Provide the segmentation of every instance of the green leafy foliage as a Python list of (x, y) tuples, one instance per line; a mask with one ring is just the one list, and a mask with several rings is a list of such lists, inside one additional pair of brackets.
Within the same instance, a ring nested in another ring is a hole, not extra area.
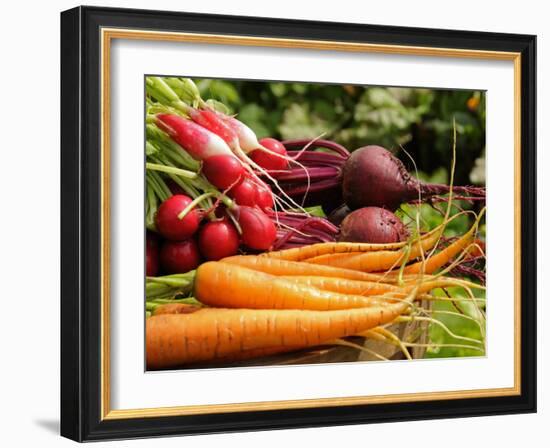
[[(484, 309), (482, 302), (476, 304), (468, 298), (463, 289), (459, 288), (446, 288), (449, 295), (456, 299), (465, 299), (454, 303), (447, 301), (434, 301), (432, 317), (443, 324), (456, 335), (473, 339), (480, 342), (477, 344), (456, 338), (449, 334), (439, 325), (431, 324), (429, 328), (429, 337), (433, 346), (426, 351), (426, 358), (481, 356), (486, 355), (480, 325), (481, 318), (480, 311)], [(435, 290), (435, 296), (446, 297), (445, 293), (441, 290)], [(482, 291), (476, 291), (476, 298), (486, 298)], [(478, 349), (462, 347), (459, 345), (478, 347)], [(451, 347), (447, 345), (457, 345), (457, 347)]]

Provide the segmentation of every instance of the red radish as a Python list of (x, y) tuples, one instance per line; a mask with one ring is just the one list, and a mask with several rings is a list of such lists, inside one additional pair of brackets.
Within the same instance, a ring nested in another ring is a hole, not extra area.
[(178, 241), (185, 240), (194, 234), (198, 228), (200, 219), (199, 212), (195, 209), (190, 210), (181, 220), (177, 216), (193, 201), (188, 196), (177, 194), (162, 202), (158, 209), (155, 220), (157, 228), (160, 234), (167, 239)]
[(189, 107), (188, 112), (192, 120), (220, 137), (227, 143), (230, 148), (233, 148), (239, 145), (238, 137), (234, 129), (232, 129), (226, 121), (222, 119), (221, 114), (211, 109), (196, 109)]
[(233, 155), (222, 154), (210, 157), (203, 162), (202, 168), (202, 172), (211, 183), (218, 188), (224, 190), (238, 182), (245, 172), (241, 162)]
[(155, 234), (151, 232), (146, 232), (146, 276), (153, 276), (157, 275), (159, 268), (159, 259), (158, 242), (158, 238)]
[(196, 160), (205, 160), (213, 156), (223, 154), (233, 155), (231, 150), (222, 138), (190, 120), (184, 118), (177, 115), (169, 114), (157, 114), (158, 126), (166, 132)]
[(258, 188), (252, 181), (245, 177), (242, 181), (230, 189), (227, 194), (232, 198), (233, 198), (238, 205), (241, 205), (253, 207), (257, 204)]
[[(258, 141), (253, 131), (237, 120), (219, 112), (209, 109), (197, 109), (189, 108), (188, 112), (193, 120), (197, 123), (203, 126), (222, 138), (228, 145), (233, 152), (248, 168), (252, 177), (258, 182), (262, 181), (257, 174), (253, 172), (249, 165), (257, 169), (268, 177), (271, 177), (262, 169), (279, 169), (284, 170), (287, 166), (287, 162), (285, 158), (274, 155), (261, 149), (261, 145)], [(243, 134), (246, 138), (245, 143), (250, 145), (257, 143), (256, 148), (256, 152), (262, 153), (259, 158), (271, 166), (265, 167), (255, 162), (254, 158), (248, 156), (241, 146), (241, 141), (239, 137), (239, 133)], [(281, 143), (274, 139), (267, 138), (262, 140), (268, 145), (267, 149), (286, 156), (286, 149)], [(244, 183), (242, 189), (248, 188), (246, 193), (241, 193), (247, 197), (242, 199), (239, 203), (243, 205), (255, 205), (256, 199), (252, 200), (249, 186)], [(268, 202), (267, 196), (264, 191), (262, 198), (264, 207), (272, 207), (273, 198)], [(218, 186), (210, 177), (205, 170), (205, 174), (211, 182)], [(224, 187), (219, 186), (219, 188), (228, 188)], [(205, 164), (209, 162), (208, 159)]]
[[(276, 171), (285, 170), (289, 167), (287, 161), (288, 157), (286, 149), (282, 143), (275, 139), (271, 138), (264, 138), (259, 141), (263, 148), (268, 149), (271, 153), (260, 148), (255, 150), (250, 153), (250, 158), (257, 164), (263, 168), (270, 171)], [(276, 178), (279, 173), (274, 172), (270, 174)]]
[(261, 146), (253, 130), (237, 119), (231, 116), (226, 115), (218, 112), (218, 116), (227, 123), (228, 126), (235, 132), (238, 139), (240, 148), (246, 153), (248, 153), (260, 147)]
[(157, 114), (157, 120), (159, 127), (168, 133), (172, 139), (185, 149), (194, 159), (203, 161), (203, 171), (208, 180), (215, 186), (224, 190), (239, 180), (244, 171), (242, 164), (233, 153), (231, 149), (221, 137), (202, 126), (192, 121), (173, 114)]
[(263, 183), (263, 185), (257, 186), (257, 193), (256, 204), (263, 210), (268, 210), (272, 209), (274, 204), (273, 197), (273, 193), (271, 189), (267, 184)]
[(246, 206), (238, 206), (234, 211), (237, 220), (242, 230), (242, 241), (249, 249), (264, 250), (271, 248), (277, 236), (276, 226), (269, 217), (259, 209)]
[(194, 239), (190, 239), (183, 241), (165, 241), (160, 251), (160, 260), (162, 268), (165, 272), (170, 274), (181, 273), (185, 273), (194, 269), (197, 268), (200, 263), (200, 254), (196, 243)]
[(408, 229), (398, 217), (390, 211), (379, 207), (365, 207), (356, 210), (347, 215), (341, 223), (339, 241), (382, 244), (405, 241), (409, 235)]
[(237, 254), (239, 246), (239, 235), (233, 224), (225, 217), (223, 220), (208, 222), (200, 229), (198, 237), (198, 245), (201, 253), (207, 260), (214, 261), (221, 259), (225, 257)]
[(260, 180), (258, 174), (263, 175), (273, 182), (273, 184), (288, 201), (287, 202), (301, 210), (301, 206), (285, 193), (285, 191), (279, 186), (274, 178), (267, 171), (248, 156), (248, 153), (262, 147), (255, 134), (248, 126), (233, 117), (227, 115), (220, 112), (209, 110), (208, 114), (203, 115), (201, 111), (194, 112), (194, 116), (200, 117), (201, 122), (215, 132), (220, 134), (233, 152), (243, 163), (245, 167), (254, 179)]

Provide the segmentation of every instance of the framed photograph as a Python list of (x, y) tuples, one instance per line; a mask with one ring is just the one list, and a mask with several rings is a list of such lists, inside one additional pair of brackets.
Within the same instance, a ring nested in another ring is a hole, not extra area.
[(136, 10), (80, 7), (61, 13), (61, 221), (62, 227), (61, 434), (81, 441), (536, 412), (536, 259), (535, 36)]

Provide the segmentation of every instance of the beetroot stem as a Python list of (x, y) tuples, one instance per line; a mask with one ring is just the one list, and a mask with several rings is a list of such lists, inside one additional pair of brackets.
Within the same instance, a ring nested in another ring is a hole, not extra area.
[[(427, 184), (421, 183), (421, 193), (424, 195), (435, 196), (433, 195), (445, 194), (449, 193), (450, 189), (448, 185), (442, 184)], [(485, 197), (486, 193), (485, 188), (480, 187), (468, 186), (453, 186), (453, 193), (464, 194), (470, 196)]]
[[(350, 152), (343, 146), (335, 142), (329, 140), (319, 139), (314, 141), (311, 145), (309, 149), (320, 148), (324, 148), (332, 150), (337, 153), (346, 158), (350, 155)], [(292, 140), (287, 140), (282, 142), (286, 149), (290, 150), (299, 148), (300, 149), (311, 142), (311, 139), (294, 139)]]
[(277, 180), (283, 182), (299, 182), (306, 181), (309, 177), (310, 181), (312, 181), (328, 179), (336, 177), (340, 175), (340, 170), (336, 168), (332, 167), (318, 167), (314, 168), (309, 168), (305, 170), (301, 168), (295, 168), (285, 173), (277, 175)]
[(297, 161), (304, 163), (315, 163), (331, 165), (335, 165), (339, 166), (343, 164), (347, 159), (339, 155), (332, 154), (324, 152), (314, 151), (288, 151), (288, 156)]
[(331, 179), (323, 180), (311, 183), (310, 186), (304, 185), (293, 187), (288, 188), (285, 186), (285, 190), (288, 195), (294, 196), (322, 191), (332, 188), (339, 187), (341, 182), (339, 178), (333, 178)]

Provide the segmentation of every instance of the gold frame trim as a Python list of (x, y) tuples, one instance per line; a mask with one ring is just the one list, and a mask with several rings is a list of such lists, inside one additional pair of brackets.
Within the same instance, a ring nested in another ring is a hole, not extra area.
[[(102, 90), (101, 107), (101, 149), (102, 161), (101, 168), (102, 190), (101, 194), (102, 212), (101, 231), (102, 273), (101, 322), (101, 420), (192, 415), (250, 411), (294, 409), (319, 407), (455, 399), (510, 396), (521, 394), (521, 278), (520, 274), (521, 244), (521, 57), (521, 53), (477, 50), (328, 41), (187, 33), (148, 31), (129, 29), (101, 28), (101, 86)], [(499, 60), (514, 61), (514, 132), (515, 190), (514, 253), (515, 257), (514, 322), (514, 387), (501, 388), (387, 395), (253, 402), (210, 405), (197, 405), (117, 410), (110, 409), (110, 275), (109, 271), (110, 251), (110, 50), (112, 39), (122, 39), (197, 43), (219, 45), (232, 45), (306, 49), (326, 51), (362, 52), (422, 56)]]

